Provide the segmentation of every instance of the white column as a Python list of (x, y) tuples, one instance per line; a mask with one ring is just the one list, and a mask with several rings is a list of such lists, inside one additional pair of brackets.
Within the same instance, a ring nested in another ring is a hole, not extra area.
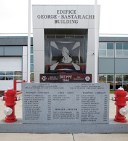
[(94, 26), (95, 28), (95, 70), (94, 74), (95, 72), (94, 78), (94, 82), (97, 83), (98, 79), (98, 40), (99, 36), (98, 27), (98, 18), (97, 13), (98, 15), (97, 11), (98, 13), (97, 8), (97, 0), (95, 0), (94, 12), (95, 18), (95, 22), (94, 20), (95, 24)]
[(28, 0), (28, 44), (27, 57), (27, 80), (29, 84), (30, 81), (30, 54), (31, 40), (31, 0)]

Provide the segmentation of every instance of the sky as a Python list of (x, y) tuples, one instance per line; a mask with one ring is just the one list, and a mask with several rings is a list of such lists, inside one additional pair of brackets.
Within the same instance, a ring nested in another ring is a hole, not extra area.
[[(99, 33), (102, 34), (128, 34), (128, 7), (128, 0), (97, 0), (97, 2), (100, 6), (100, 26)], [(5, 33), (27, 33), (28, 31), (28, 0), (0, 0), (0, 34)], [(79, 5), (94, 4), (95, 2), (95, 0), (31, 0), (31, 4), (39, 4), (50, 5), (54, 4), (55, 5)], [(32, 29), (31, 32), (33, 32)]]

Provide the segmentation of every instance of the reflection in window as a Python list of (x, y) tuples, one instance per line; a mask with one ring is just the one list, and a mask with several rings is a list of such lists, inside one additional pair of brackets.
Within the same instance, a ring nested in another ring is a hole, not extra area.
[(13, 76), (6, 76), (6, 78), (5, 76), (6, 80), (13, 80)]
[(14, 75), (22, 75), (22, 72), (20, 71), (16, 71), (15, 70)]
[(128, 86), (128, 74), (115, 74), (115, 80), (114, 78), (114, 74), (99, 74), (99, 83), (109, 83), (110, 85), (110, 89), (118, 89), (120, 86), (124, 88), (126, 87), (127, 84)]
[(107, 81), (113, 81), (113, 75), (107, 75)]
[(34, 73), (31, 73), (30, 76), (30, 80), (33, 81), (34, 81)]
[(116, 43), (116, 49), (121, 49), (122, 51), (122, 43), (118, 42), (120, 43)]
[(0, 75), (5, 75), (5, 72), (4, 71), (0, 71)]
[(116, 45), (116, 57), (119, 58), (128, 58), (128, 43), (126, 42), (117, 42)]
[(33, 72), (34, 72), (34, 64), (30, 64), (30, 71)]
[(106, 50), (99, 50), (99, 57), (106, 57)]
[(122, 81), (122, 75), (116, 75), (116, 81)]
[(1, 72), (0, 73), (0, 80), (16, 80), (14, 79), (18, 80), (22, 80), (22, 72), (20, 71), (3, 71)]
[(14, 76), (14, 80), (22, 80), (22, 76)]
[(30, 55), (30, 63), (34, 63), (33, 56), (34, 55)]
[(30, 54), (33, 54), (33, 46), (31, 46), (30, 49)]
[(123, 43), (123, 48), (124, 50), (128, 50), (128, 43), (126, 42)]
[(114, 43), (110, 42), (100, 42), (99, 45), (99, 57), (114, 57)]
[(113, 49), (114, 47), (113, 48), (113, 43), (109, 42), (107, 42), (107, 49)]
[(87, 37), (84, 37), (87, 35), (83, 35), (77, 36), (79, 35), (57, 34), (59, 35), (54, 35), (54, 38), (49, 38), (49, 35), (46, 35), (45, 38), (45, 65), (46, 63), (45, 71), (46, 73), (50, 73), (73, 72), (80, 72), (85, 73), (86, 56), (87, 50)]
[(0, 76), (0, 80), (5, 80), (5, 76)]
[(8, 71), (7, 70), (6, 75), (13, 75), (13, 71)]
[(122, 87), (122, 75), (116, 75), (116, 83), (115, 81), (116, 85), (116, 89), (118, 89), (121, 85)]
[(100, 41), (99, 46), (100, 51), (101, 49), (106, 50), (107, 48), (107, 43), (105, 42), (101, 42)]
[(128, 81), (128, 75), (123, 75), (123, 79), (124, 81)]
[(33, 46), (31, 46), (30, 49), (30, 81), (34, 81), (34, 59), (33, 50)]
[(99, 77), (99, 82), (101, 83), (105, 82), (103, 83), (106, 83), (107, 77), (108, 76), (100, 74)]
[(114, 75), (107, 75), (107, 83), (111, 84), (110, 85), (110, 89), (114, 89)]

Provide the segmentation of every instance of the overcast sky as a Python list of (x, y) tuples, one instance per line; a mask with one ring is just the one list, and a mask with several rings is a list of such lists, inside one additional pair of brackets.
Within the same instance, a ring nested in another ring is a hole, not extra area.
[[(99, 5), (101, 6), (100, 17), (100, 31), (99, 29), (100, 34), (128, 34), (128, 0), (97, 0)], [(0, 33), (27, 33), (28, 29), (28, 0), (0, 0)], [(73, 5), (90, 4), (94, 4), (95, 0), (51, 0), (31, 0), (31, 3), (34, 4), (52, 4), (50, 5), (55, 4), (53, 5), (60, 4), (69, 4)]]

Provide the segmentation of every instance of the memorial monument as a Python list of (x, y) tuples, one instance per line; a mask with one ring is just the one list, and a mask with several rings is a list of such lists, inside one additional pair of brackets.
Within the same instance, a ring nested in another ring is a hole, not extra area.
[[(23, 132), (56, 133), (56, 132), (65, 133), (78, 133), (82, 132), (97, 133), (102, 133), (121, 132), (128, 131), (128, 125), (110, 124), (109, 115), (109, 84), (103, 83), (94, 83), (97, 75), (95, 72), (96, 66), (96, 56), (97, 52), (96, 48), (98, 45), (98, 39), (96, 42), (96, 28), (98, 32), (99, 24), (99, 6), (96, 7), (92, 5), (33, 5), (33, 25), (34, 57), (34, 83), (26, 83), (22, 84), (23, 100), (23, 117), (22, 121), (18, 124), (11, 124), (11, 126), (7, 126), (7, 131)], [(95, 8), (97, 8), (97, 17), (95, 13)], [(97, 18), (97, 24), (95, 24), (95, 19)]]

